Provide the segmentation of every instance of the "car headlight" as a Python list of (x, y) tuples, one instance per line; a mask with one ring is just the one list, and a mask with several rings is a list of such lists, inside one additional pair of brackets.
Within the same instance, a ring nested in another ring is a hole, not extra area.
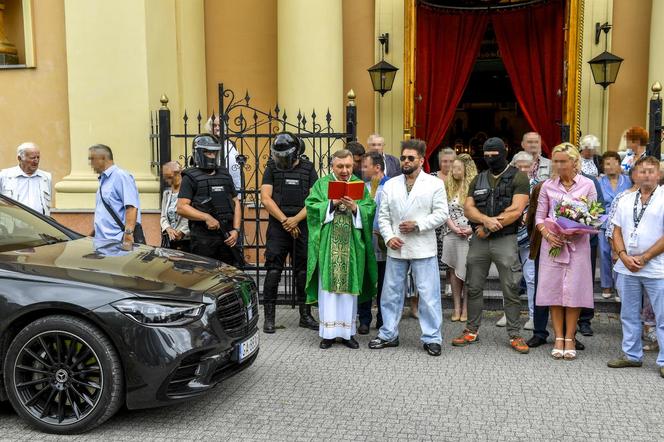
[(164, 301), (150, 301), (142, 300), (126, 299), (115, 302), (111, 304), (114, 308), (141, 324), (156, 326), (177, 326), (184, 325), (199, 319), (202, 315), (205, 308), (205, 304), (195, 303), (188, 303)]

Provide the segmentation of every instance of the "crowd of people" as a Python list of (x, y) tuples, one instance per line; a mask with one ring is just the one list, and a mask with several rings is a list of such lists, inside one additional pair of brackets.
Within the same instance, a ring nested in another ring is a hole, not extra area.
[[(624, 135), (629, 149), (624, 158), (611, 149), (599, 156), (599, 140), (591, 134), (581, 138), (579, 147), (569, 143), (558, 144), (545, 158), (539, 133), (524, 133), (520, 150), (509, 162), (505, 143), (497, 136), (487, 139), (482, 148), (487, 169), (479, 173), (472, 157), (444, 147), (438, 154), (439, 170), (429, 175), (423, 171), (428, 149), (422, 140), (403, 140), (398, 158), (386, 153), (384, 138), (374, 133), (365, 146), (353, 141), (330, 156), (331, 172), (321, 178), (304, 154), (304, 142), (287, 131), (274, 136), (260, 191), (262, 204), (269, 215), (265, 256), (266, 277), (263, 285), (264, 333), (276, 333), (276, 299), (282, 271), (290, 255), (300, 308), (300, 327), (319, 330), (323, 350), (339, 342), (350, 348), (360, 347), (354, 335), (370, 333), (376, 301), (375, 335), (368, 347), (375, 350), (399, 346), (399, 324), (407, 299), (412, 315), (419, 319), (423, 349), (433, 357), (442, 354), (442, 279), (449, 284), (453, 305), (451, 321), (465, 324), (459, 335), (450, 340), (453, 346), (464, 347), (480, 341), (486, 283), (492, 264), (497, 268), (505, 315), (497, 324), (505, 326), (510, 347), (521, 354), (547, 343), (549, 315), (553, 331), (551, 357), (572, 361), (584, 347), (576, 335), (593, 335), (595, 265), (599, 262), (601, 295), (621, 302), (622, 356), (607, 363), (614, 368), (641, 366), (644, 351), (659, 351), (657, 363), (664, 378), (664, 373), (664, 301), (664, 202), (659, 159), (646, 155), (647, 131), (633, 126)], [(193, 138), (193, 166), (184, 169), (175, 161), (162, 166), (163, 179), (169, 188), (163, 193), (161, 218), (162, 246), (205, 255), (240, 268), (245, 264), (241, 251), (241, 206), (237, 195), (241, 181), (223, 163), (233, 147), (218, 143), (218, 122), (210, 121), (210, 133)], [(118, 241), (127, 246), (144, 242), (138, 190), (131, 174), (114, 164), (112, 148), (99, 144), (89, 147), (89, 163), (99, 178), (92, 236)], [(17, 148), (18, 166), (0, 171), (0, 192), (47, 216), (50, 212), (51, 175), (39, 169), (40, 151), (36, 145), (26, 142)], [(562, 234), (548, 223), (556, 218), (555, 206), (563, 200), (600, 202), (609, 216), (595, 234)], [(521, 325), (521, 293), (528, 295), (528, 319)], [(311, 305), (318, 304), (318, 322), (312, 315)], [(522, 328), (533, 332), (527, 341), (522, 335)]]

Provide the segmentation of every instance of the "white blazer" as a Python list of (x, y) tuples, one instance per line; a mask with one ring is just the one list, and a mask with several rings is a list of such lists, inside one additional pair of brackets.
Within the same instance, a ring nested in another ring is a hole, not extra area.
[[(405, 176), (401, 175), (390, 179), (384, 185), (378, 220), (380, 232), (386, 243), (396, 236), (404, 241), (404, 245), (398, 250), (394, 250), (388, 247), (388, 256), (400, 259), (419, 259), (437, 256), (437, 242), (435, 229), (445, 223), (449, 216), (445, 189), (443, 181), (421, 170), (410, 193), (406, 192)], [(408, 234), (400, 234), (398, 225), (403, 221), (416, 221), (419, 230)]]
[[(52, 198), (51, 177), (51, 173), (39, 169), (33, 174), (39, 177), (39, 194), (34, 196), (24, 195), (20, 195), (18, 189), (18, 179), (23, 173), (19, 166), (8, 168), (0, 171), (0, 193), (24, 204), (39, 212), (49, 216), (50, 212)], [(34, 201), (34, 204), (29, 204), (29, 201)], [(35, 204), (38, 199), (40, 204)]]

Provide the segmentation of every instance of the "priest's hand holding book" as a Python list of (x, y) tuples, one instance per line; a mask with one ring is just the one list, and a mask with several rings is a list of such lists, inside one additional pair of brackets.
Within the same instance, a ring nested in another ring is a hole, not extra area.
[(339, 199), (333, 199), (332, 202), (334, 207), (336, 208), (343, 204), (346, 208), (351, 210), (353, 214), (355, 214), (357, 210), (357, 204), (352, 198), (345, 196)]

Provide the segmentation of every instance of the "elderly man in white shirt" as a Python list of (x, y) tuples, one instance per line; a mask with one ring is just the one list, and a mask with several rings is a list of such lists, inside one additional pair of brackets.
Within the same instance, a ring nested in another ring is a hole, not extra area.
[(27, 142), (18, 146), (17, 153), (18, 165), (10, 168), (4, 169), (0, 171), (0, 193), (13, 199), (31, 208), (36, 211), (45, 215), (50, 215), (51, 201), (52, 192), (51, 187), (52, 182), (50, 173), (44, 171), (39, 169), (40, 157), (40, 152), (39, 148), (35, 143)]
[(385, 182), (378, 217), (380, 232), (388, 248), (388, 254), (380, 304), (383, 320), (378, 336), (369, 343), (371, 350), (399, 346), (398, 324), (402, 314), (407, 274), (410, 267), (420, 298), (419, 307), (419, 320), (422, 332), (421, 340), (427, 353), (432, 356), (439, 356), (441, 352), (442, 332), (442, 311), (440, 291), (440, 277), (437, 256), (437, 245), (435, 229), (445, 223), (449, 215), (445, 190), (443, 181), (422, 171), (426, 147), (423, 141), (414, 139), (401, 142), (401, 175)]

